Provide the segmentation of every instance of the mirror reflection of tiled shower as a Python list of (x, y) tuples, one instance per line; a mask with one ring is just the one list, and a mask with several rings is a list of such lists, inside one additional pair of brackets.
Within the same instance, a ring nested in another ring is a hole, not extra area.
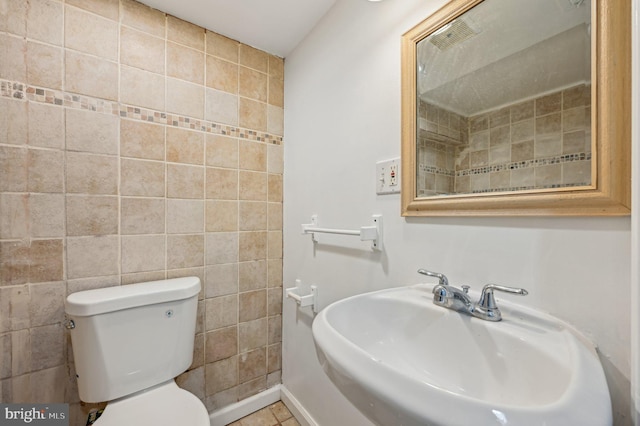
[(418, 135), (417, 190), (418, 196), (427, 196), (456, 193), (479, 193), (569, 187), (591, 185), (591, 85), (580, 84), (562, 90), (469, 117), (458, 114), (420, 100), (418, 107)]

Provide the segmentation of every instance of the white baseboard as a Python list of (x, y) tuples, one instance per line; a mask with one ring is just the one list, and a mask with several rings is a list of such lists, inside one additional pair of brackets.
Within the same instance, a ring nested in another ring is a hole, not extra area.
[(282, 400), (283, 402), (302, 426), (319, 426), (316, 422), (295, 397), (288, 391), (284, 385), (279, 384), (244, 400), (210, 413), (210, 426), (225, 426), (261, 409)]
[(308, 412), (292, 394), (288, 390), (284, 385), (280, 385), (280, 397), (283, 402), (298, 421), (302, 426), (318, 426), (318, 425)]
[(229, 424), (278, 401), (281, 399), (281, 385), (277, 385), (273, 387), (229, 406), (223, 408), (210, 413), (210, 426), (224, 426)]

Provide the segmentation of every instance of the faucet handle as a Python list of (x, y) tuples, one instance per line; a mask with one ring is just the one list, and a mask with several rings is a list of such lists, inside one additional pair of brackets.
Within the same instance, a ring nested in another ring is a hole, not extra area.
[(501, 314), (495, 300), (493, 292), (495, 290), (518, 295), (527, 295), (528, 291), (521, 288), (510, 287), (494, 284), (486, 284), (482, 290), (480, 300), (476, 303), (473, 314), (478, 317), (492, 321), (501, 321)]
[(441, 273), (433, 272), (423, 269), (418, 269), (418, 273), (428, 276), (438, 278), (439, 280), (439, 284), (442, 285), (448, 285), (448, 281), (447, 277), (443, 274)]

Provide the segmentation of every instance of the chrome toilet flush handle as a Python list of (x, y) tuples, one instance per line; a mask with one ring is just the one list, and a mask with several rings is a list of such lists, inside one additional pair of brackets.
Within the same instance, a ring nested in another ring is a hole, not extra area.
[(66, 329), (71, 330), (75, 328), (75, 323), (72, 319), (68, 318), (65, 314), (65, 320), (64, 318), (63, 324)]

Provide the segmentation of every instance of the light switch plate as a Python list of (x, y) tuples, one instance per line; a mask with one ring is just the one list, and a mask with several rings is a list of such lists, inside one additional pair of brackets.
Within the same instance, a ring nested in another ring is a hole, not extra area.
[(376, 192), (378, 195), (389, 194), (400, 194), (400, 158), (395, 158), (387, 160), (376, 162)]

